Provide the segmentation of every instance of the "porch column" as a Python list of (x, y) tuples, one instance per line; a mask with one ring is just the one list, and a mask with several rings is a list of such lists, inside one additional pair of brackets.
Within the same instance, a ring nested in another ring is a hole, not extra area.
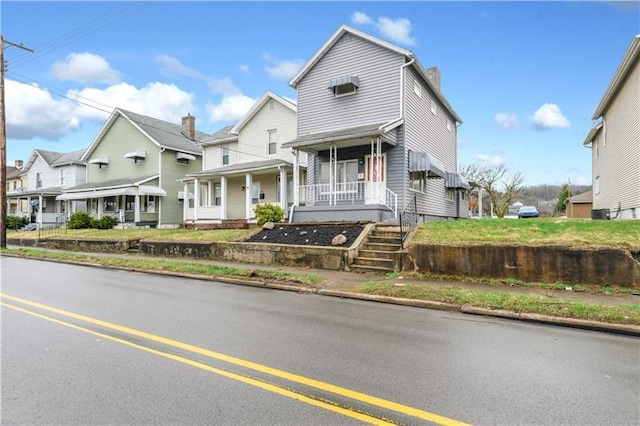
[(280, 204), (285, 213), (285, 216), (289, 217), (288, 216), (287, 208), (288, 204), (287, 195), (287, 174), (285, 169), (281, 168), (279, 171), (280, 177)]
[(134, 197), (134, 221), (136, 222), (140, 222), (141, 220), (140, 209), (141, 211), (140, 204), (140, 196), (141, 195), (137, 194)]
[(299, 166), (299, 151), (294, 149), (293, 170), (293, 204), (297, 206), (300, 204), (300, 197)]
[(207, 199), (205, 204), (207, 207), (211, 207), (212, 205), (212, 193), (213, 185), (211, 180), (208, 180), (207, 183)]
[(220, 211), (220, 219), (223, 220), (227, 219), (227, 211), (228, 199), (227, 201), (228, 186), (227, 177), (222, 175), (221, 180), (221, 186), (220, 190), (221, 192), (220, 196), (221, 200)]
[(38, 197), (39, 202), (38, 215), (37, 222), (41, 224), (39, 225), (42, 225), (43, 217), (43, 211), (42, 213), (43, 207), (43, 198), (41, 193)]
[(251, 219), (252, 215), (252, 175), (248, 172), (245, 177), (245, 212), (246, 210), (245, 217), (247, 219)]
[(186, 182), (183, 182), (183, 221), (184, 223), (187, 219), (188, 215), (189, 201), (188, 182), (184, 181)]
[(103, 212), (103, 210), (104, 198), (100, 197), (97, 200), (97, 213), (98, 219), (102, 218)]
[(33, 208), (33, 207), (31, 203), (31, 196), (27, 196), (27, 211), (26, 213), (29, 218), (29, 223), (31, 223), (31, 219)]
[(336, 205), (337, 203), (336, 185), (337, 171), (337, 147), (335, 144), (330, 146), (330, 159), (329, 163), (330, 169), (330, 178), (329, 182), (330, 186), (329, 190), (330, 196), (330, 205)]
[(198, 209), (200, 201), (200, 183), (198, 178), (195, 178), (194, 181), (194, 220), (198, 220)]

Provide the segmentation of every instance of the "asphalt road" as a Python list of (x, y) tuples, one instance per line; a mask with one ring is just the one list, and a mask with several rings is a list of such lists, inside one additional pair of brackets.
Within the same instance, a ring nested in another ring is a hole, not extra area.
[(2, 424), (122, 424), (327, 425), (395, 422), (403, 424), (574, 424), (638, 424), (640, 420), (640, 339), (629, 337), (398, 306), (249, 287), (4, 257), (1, 261), (2, 323)]

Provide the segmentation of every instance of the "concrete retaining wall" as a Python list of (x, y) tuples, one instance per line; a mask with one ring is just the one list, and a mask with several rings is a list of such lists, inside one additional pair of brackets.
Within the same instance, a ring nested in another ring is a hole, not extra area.
[[(45, 241), (46, 248), (72, 251), (106, 253), (121, 253), (137, 247), (138, 243), (138, 239), (132, 240), (104, 240), (82, 239), (52, 238)], [(43, 242), (42, 242), (37, 245), (42, 246)]]
[(402, 270), (407, 271), (446, 275), (504, 279), (511, 278), (527, 282), (541, 282), (552, 283), (557, 282), (602, 285), (635, 286), (640, 285), (640, 262), (633, 258), (629, 250), (602, 247), (594, 248), (577, 248), (562, 246), (481, 245), (432, 245), (412, 244), (402, 256)]

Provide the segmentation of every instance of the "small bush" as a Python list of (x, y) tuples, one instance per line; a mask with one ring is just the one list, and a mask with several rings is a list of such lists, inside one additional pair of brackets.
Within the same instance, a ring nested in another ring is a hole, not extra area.
[(6, 229), (15, 230), (17, 230), (25, 226), (29, 223), (29, 218), (20, 216), (8, 215), (7, 217), (6, 215), (6, 220), (5, 225)]
[(285, 216), (285, 212), (279, 205), (267, 203), (268, 204), (260, 204), (255, 207), (255, 213), (257, 221), (258, 227), (268, 222), (278, 222), (282, 220)]
[(92, 227), (96, 229), (111, 229), (115, 227), (118, 223), (117, 219), (111, 216), (104, 216), (101, 218), (96, 220), (96, 219), (92, 220)]
[(69, 229), (86, 229), (94, 227), (92, 226), (93, 219), (88, 212), (81, 211), (75, 213), (71, 215), (70, 219), (67, 225)]

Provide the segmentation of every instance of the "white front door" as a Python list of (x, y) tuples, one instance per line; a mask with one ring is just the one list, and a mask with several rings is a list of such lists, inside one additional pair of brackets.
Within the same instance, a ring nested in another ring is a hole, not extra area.
[(365, 197), (365, 204), (384, 204), (386, 196), (386, 154), (381, 154), (383, 155), (373, 156), (369, 155), (365, 157), (366, 172)]

